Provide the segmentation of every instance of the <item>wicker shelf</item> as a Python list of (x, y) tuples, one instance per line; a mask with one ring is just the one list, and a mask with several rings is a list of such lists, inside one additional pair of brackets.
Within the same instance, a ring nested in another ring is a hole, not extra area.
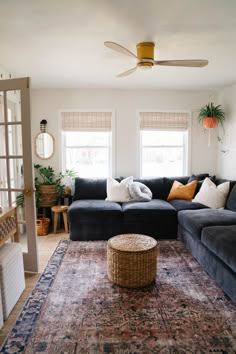
[(0, 214), (0, 246), (4, 244), (9, 238), (13, 238), (14, 242), (19, 242), (18, 226), (17, 219), (17, 208), (15, 207), (5, 207), (1, 213)]

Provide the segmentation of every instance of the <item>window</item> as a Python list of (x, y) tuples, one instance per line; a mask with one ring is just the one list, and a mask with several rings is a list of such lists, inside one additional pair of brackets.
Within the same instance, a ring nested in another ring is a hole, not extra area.
[(185, 113), (159, 112), (140, 112), (140, 124), (141, 158), (141, 177), (156, 176), (179, 176), (187, 174), (188, 170), (188, 142), (189, 120), (189, 114)]
[(106, 177), (112, 174), (112, 123), (112, 112), (62, 112), (62, 129), (63, 159), (63, 170), (70, 169), (77, 171), (80, 177)]

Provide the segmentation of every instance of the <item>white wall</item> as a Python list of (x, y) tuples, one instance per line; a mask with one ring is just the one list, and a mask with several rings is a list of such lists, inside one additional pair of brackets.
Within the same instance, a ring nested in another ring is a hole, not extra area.
[(172, 91), (153, 91), (129, 90), (123, 91), (119, 90), (89, 89), (75, 89), (55, 90), (43, 89), (41, 90), (32, 90), (32, 136), (34, 137), (39, 131), (40, 125), (40, 121), (45, 118), (48, 122), (47, 131), (53, 134), (56, 140), (55, 153), (51, 159), (43, 161), (34, 156), (36, 162), (45, 165), (50, 165), (54, 167), (57, 172), (61, 169), (60, 162), (60, 145), (59, 110), (68, 108), (73, 109), (113, 109), (115, 112), (115, 117), (116, 123), (115, 128), (116, 150), (115, 168), (114, 175), (118, 176), (139, 175), (139, 146), (137, 136), (137, 110), (149, 109), (172, 110), (179, 110), (190, 111), (192, 115), (191, 156), (192, 163), (189, 173), (195, 173), (208, 172), (211, 174), (216, 174), (217, 158), (217, 135), (215, 131), (211, 133), (211, 144), (208, 148), (208, 135), (197, 121), (197, 112), (200, 106), (205, 105), (209, 100), (209, 95), (214, 102), (217, 93), (202, 92)]
[(224, 132), (221, 128), (220, 133), (221, 140), (218, 144), (217, 174), (219, 176), (223, 178), (233, 179), (236, 180), (236, 84), (222, 89), (219, 93), (219, 103), (222, 104), (226, 114), (226, 118), (224, 124)]

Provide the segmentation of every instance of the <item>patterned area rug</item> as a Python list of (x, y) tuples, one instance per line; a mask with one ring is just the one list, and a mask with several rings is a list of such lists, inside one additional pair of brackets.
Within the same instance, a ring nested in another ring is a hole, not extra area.
[(195, 353), (220, 353), (229, 354), (236, 353), (236, 307), (217, 285), (204, 271), (185, 248), (180, 241), (161, 241), (157, 275), (155, 283), (142, 289), (130, 289), (122, 288), (109, 282), (106, 273), (106, 241), (82, 242), (72, 242), (64, 240), (60, 242), (11, 331), (0, 353), (61, 353), (98, 354), (102, 353), (135, 354), (143, 354), (154, 353), (162, 354)]

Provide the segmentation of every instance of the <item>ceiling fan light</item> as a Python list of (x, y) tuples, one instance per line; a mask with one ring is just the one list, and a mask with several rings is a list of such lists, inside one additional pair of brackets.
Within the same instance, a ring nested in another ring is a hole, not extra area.
[(149, 66), (141, 66), (138, 68), (142, 70), (140, 71), (146, 71), (151, 69), (153, 67)]
[(139, 69), (143, 70), (144, 71), (151, 69), (153, 65), (151, 62), (139, 62), (137, 65)]

